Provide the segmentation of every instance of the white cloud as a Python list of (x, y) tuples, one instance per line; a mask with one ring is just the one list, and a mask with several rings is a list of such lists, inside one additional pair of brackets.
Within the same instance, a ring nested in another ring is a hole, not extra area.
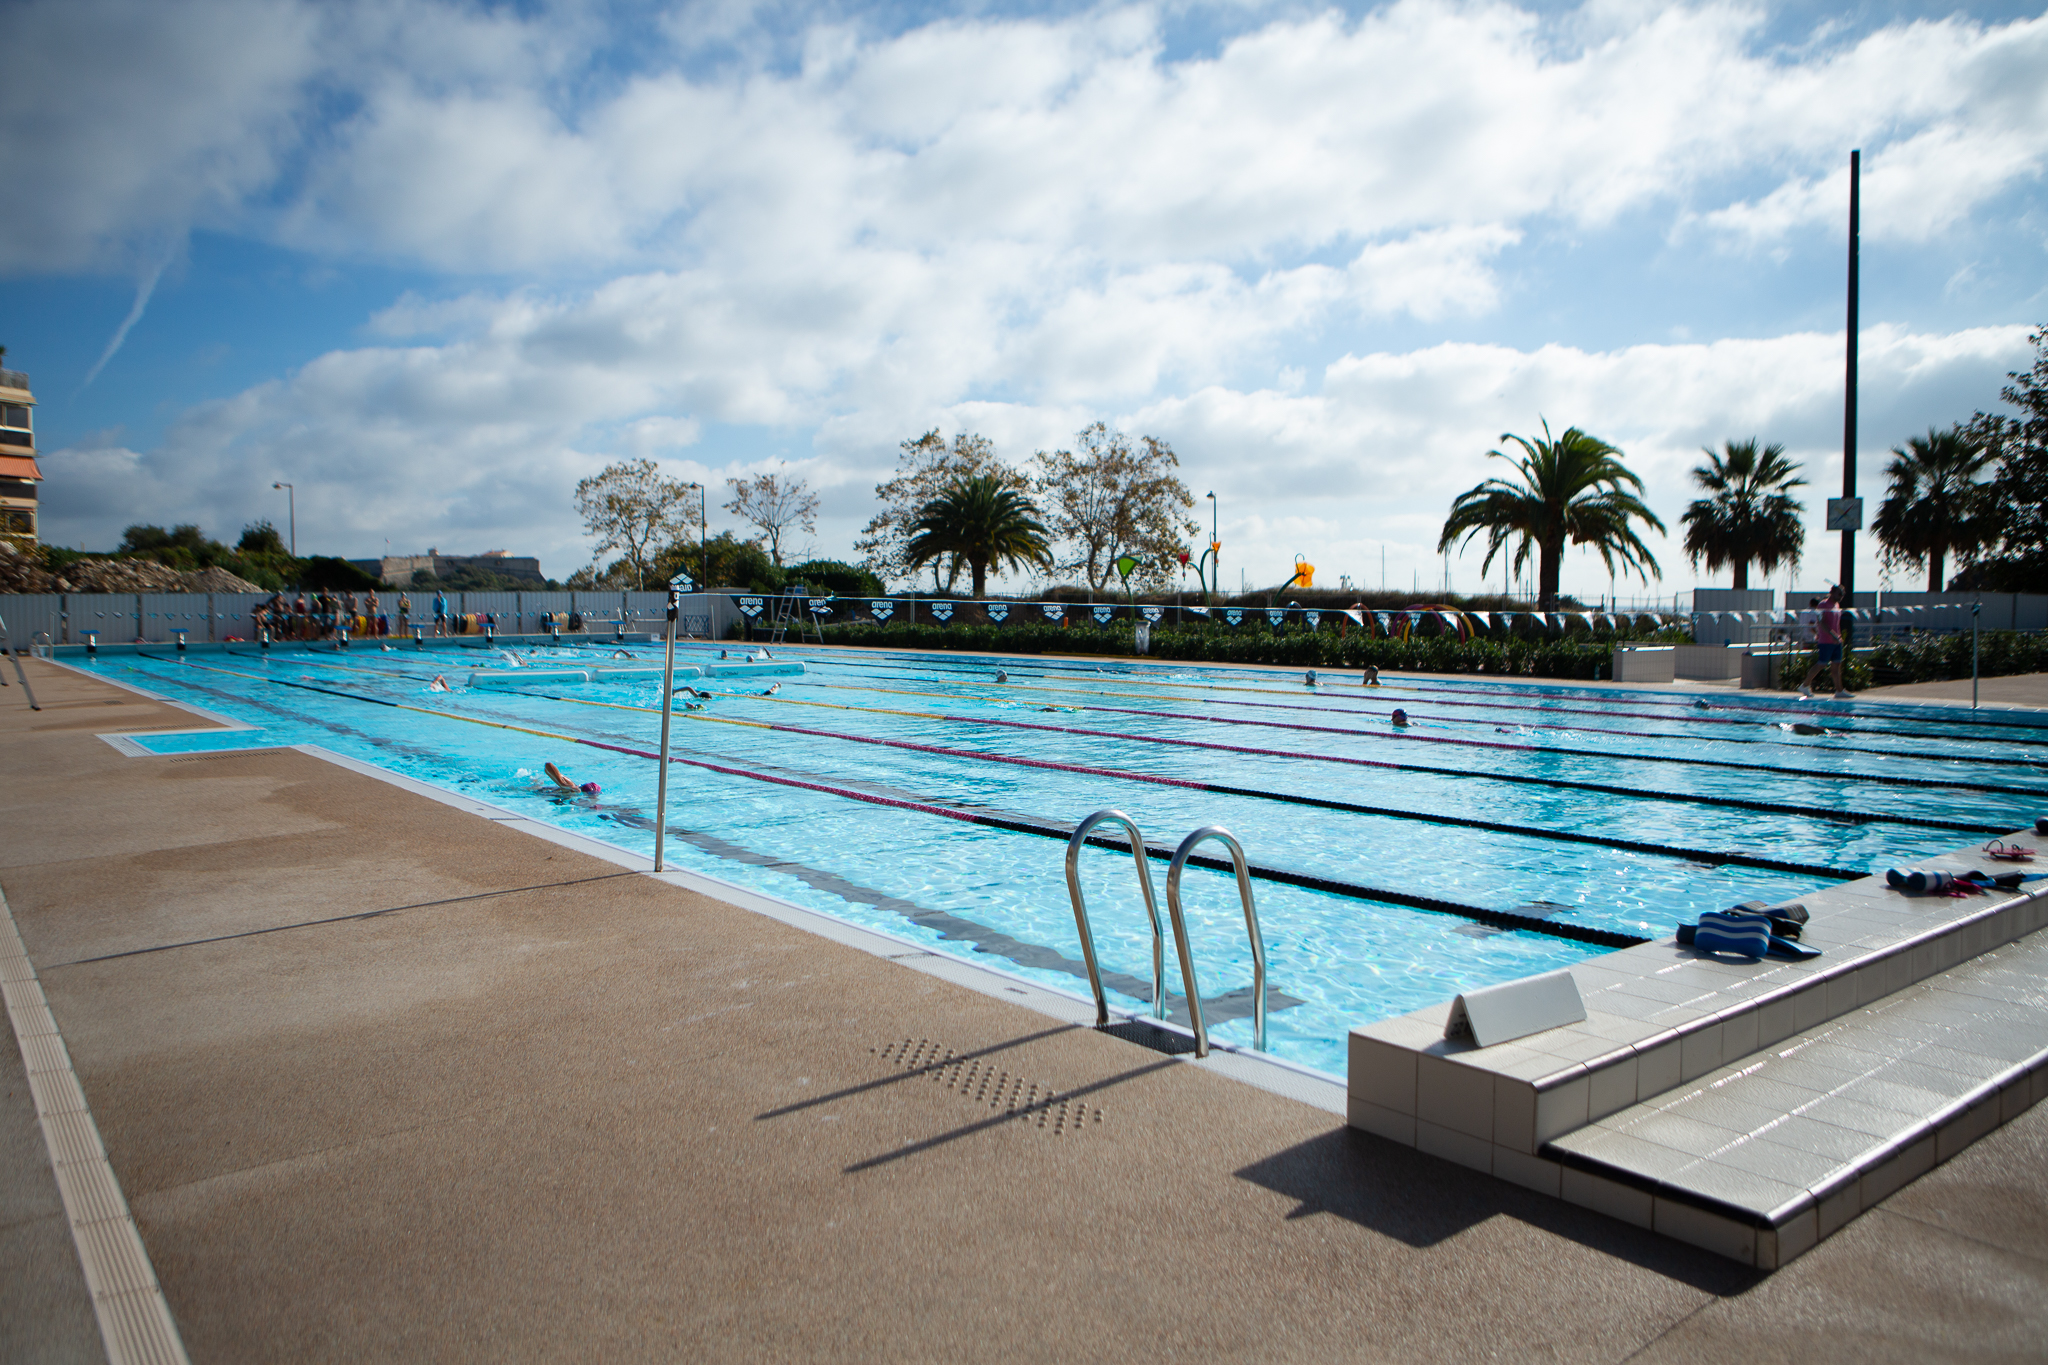
[[(1753, 250), (1837, 233), (1845, 147), (1866, 148), (1865, 231), (1911, 243), (1942, 236), (2048, 163), (2048, 17), (1988, 27), (1960, 18), (1887, 26), (1792, 53), (1762, 48), (1765, 15), (1750, 6), (1600, 3), (1554, 18), (1503, 3), (1402, 0), (1359, 16), (1245, 8), (1213, 51), (1169, 57), (1174, 10), (1121, 4), (1050, 18), (952, 19), (890, 32), (879, 18), (774, 32), (771, 11), (717, 3), (674, 12), (646, 44), (622, 42), (600, 5), (487, 6), (407, 0), (338, 7), (272, 0), (68, 0), (12, 10), (22, 70), (0, 93), (0, 161), (16, 190), (0, 270), (126, 269), (198, 226), (279, 244), (340, 265), (371, 258), (440, 277), (368, 319), (374, 345), (332, 350), (297, 372), (188, 412), (149, 450), (98, 441), (50, 464), (53, 533), (102, 543), (126, 521), (270, 516), (272, 479), (297, 482), (302, 515), (330, 543), (524, 543), (562, 574), (582, 561), (566, 490), (611, 457), (647, 454), (702, 482), (785, 455), (828, 493), (821, 547), (844, 552), (899, 441), (931, 426), (984, 431), (1019, 458), (1103, 416), (1169, 437), (1239, 522), (1226, 553), (1278, 573), (1297, 551), (1363, 571), (1383, 543), (1426, 563), (1448, 497), (1477, 480), (1501, 430), (1581, 421), (1629, 449), (1673, 522), (1697, 445), (1751, 432), (1787, 441), (1819, 470), (1839, 397), (1839, 339), (1808, 335), (1596, 350), (1428, 343), (1427, 325), (1511, 308), (1530, 242), (1602, 231), (1627, 218)], [(1983, 404), (2018, 357), (2013, 327), (1911, 334), (1878, 328), (1867, 337), (1868, 431), (1883, 443)], [(1368, 338), (1333, 361), (1329, 334)], [(1672, 317), (1628, 335), (1678, 335)]]

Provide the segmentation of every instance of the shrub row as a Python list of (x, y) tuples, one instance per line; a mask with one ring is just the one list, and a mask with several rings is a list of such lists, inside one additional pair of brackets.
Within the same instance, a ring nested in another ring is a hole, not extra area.
[[(1249, 626), (1234, 630), (1215, 626), (1152, 630), (1149, 653), (1153, 658), (1240, 664), (1265, 664), (1337, 669), (1361, 669), (1369, 664), (1385, 670), (1590, 679), (1609, 676), (1613, 641), (1520, 639), (1460, 641), (1450, 636), (1405, 639), (1372, 637), (1356, 631), (1341, 638), (1332, 630), (1274, 630)], [(1129, 624), (1058, 626), (1038, 623), (1001, 627), (966, 625), (862, 624), (825, 626), (823, 635), (828, 644), (921, 650), (1135, 656), (1134, 630)]]
[[(1844, 673), (1847, 686), (1854, 692), (1872, 686), (1968, 678), (1971, 674), (1971, 638), (1968, 633), (1946, 634), (1927, 632), (1905, 636), (1853, 654)], [(1984, 678), (2048, 672), (2048, 634), (2002, 630), (1980, 632), (1978, 674)], [(1780, 686), (1789, 689), (1797, 687), (1814, 658), (1810, 651), (1792, 657), (1780, 668)]]

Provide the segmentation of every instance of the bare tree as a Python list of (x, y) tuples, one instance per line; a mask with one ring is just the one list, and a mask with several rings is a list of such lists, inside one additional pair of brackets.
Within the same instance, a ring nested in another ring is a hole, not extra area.
[(806, 535), (815, 533), (819, 499), (802, 478), (786, 478), (774, 473), (763, 473), (747, 479), (728, 479), (727, 484), (734, 496), (723, 507), (760, 532), (756, 539), (768, 549), (772, 561), (778, 568), (782, 566), (780, 544), (783, 536), (791, 526), (799, 527)]
[(644, 589), (661, 550), (688, 532), (688, 483), (661, 477), (653, 460), (641, 459), (611, 464), (595, 476), (579, 481), (575, 491), (576, 508), (585, 521), (586, 531), (597, 542), (595, 560), (615, 551), (621, 554), (638, 588)]
[(1125, 435), (1096, 422), (1077, 435), (1077, 451), (1037, 452), (1038, 489), (1044, 496), (1050, 530), (1067, 548), (1070, 556), (1056, 565), (1063, 572), (1080, 571), (1092, 589), (1102, 590), (1119, 556), (1131, 554), (1143, 564), (1134, 576), (1139, 585), (1156, 589), (1171, 583), (1177, 554), (1200, 529), (1185, 513), (1195, 505), (1193, 495), (1177, 475), (1178, 458), (1166, 442), (1143, 435), (1135, 447)]
[[(949, 445), (935, 428), (915, 439), (903, 441), (895, 478), (876, 486), (876, 494), (884, 509), (868, 523), (854, 547), (866, 566), (885, 581), (901, 579), (914, 573), (908, 546), (914, 534), (911, 526), (922, 509), (957, 483), (985, 476), (997, 478), (1004, 487), (1022, 493), (1030, 488), (1028, 476), (1002, 462), (990, 440), (977, 434), (957, 433)], [(952, 591), (965, 561), (951, 555), (931, 559), (934, 590)]]

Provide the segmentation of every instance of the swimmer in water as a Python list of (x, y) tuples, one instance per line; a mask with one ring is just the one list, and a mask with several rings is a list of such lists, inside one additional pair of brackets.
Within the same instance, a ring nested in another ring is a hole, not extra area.
[(995, 679), (998, 684), (1006, 684), (1008, 680), (1007, 672), (1003, 670), (999, 670)]
[(1380, 686), (1379, 671), (1376, 666), (1367, 665), (1361, 679), (1361, 686)]
[(595, 782), (576, 784), (564, 775), (554, 763), (548, 761), (544, 766), (544, 771), (558, 789), (572, 793), (580, 793), (594, 796), (600, 794), (601, 787)]
[(450, 692), (451, 688), (443, 675), (436, 675), (428, 686), (427, 690), (437, 692)]
[(1306, 671), (1305, 680), (1305, 686), (1313, 687), (1317, 685), (1317, 678), (1315, 670), (1311, 669)]
[(1824, 736), (1834, 733), (1824, 727), (1804, 722), (1792, 722), (1790, 723), (1778, 723), (1778, 728), (1794, 734), (1806, 736)]
[(1390, 718), (1393, 725), (1404, 728), (1409, 726), (1410, 722), (1407, 714), (1403, 708), (1396, 708), (1392, 713)]
[(762, 691), (759, 695), (766, 696), (773, 696), (779, 691), (780, 683), (774, 683)]

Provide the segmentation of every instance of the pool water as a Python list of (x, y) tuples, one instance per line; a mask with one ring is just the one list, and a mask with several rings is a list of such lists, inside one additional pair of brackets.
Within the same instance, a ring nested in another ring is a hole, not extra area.
[[(1260, 876), (1254, 882), (1269, 961), (1268, 1051), (1299, 1064), (1341, 1075), (1349, 1028), (1610, 950), (1563, 934), (1653, 937), (1738, 900), (1786, 898), (2027, 823), (2048, 804), (2048, 730), (1958, 709), (1815, 704), (1732, 694), (1700, 707), (1674, 694), (1465, 681), (1362, 686), (1266, 670), (790, 649), (804, 676), (694, 684), (713, 695), (673, 721), (666, 853), (673, 863), (1084, 996), (1088, 992), (1058, 837), (1095, 809), (1119, 807), (1165, 850), (1202, 824), (1230, 828), (1257, 867), (1343, 886), (1342, 893)], [(100, 659), (86, 668), (242, 721), (256, 730), (140, 738), (155, 753), (308, 743), (651, 855), (660, 721), (659, 678), (552, 688), (465, 687), (471, 669), (507, 665), (504, 653), (357, 647), (344, 654), (304, 650)], [(1226, 872), (1192, 868), (1185, 879), (1187, 917), (1212, 1036), (1249, 1046), (1251, 959), (1235, 888)], [(1148, 1008), (1151, 942), (1128, 853), (1088, 849), (1082, 877), (1114, 1008)], [(528, 667), (612, 655), (609, 645), (518, 651)], [(566, 797), (540, 774), (548, 760), (601, 795)], [(1503, 912), (1552, 931), (1505, 929), (1474, 916)], [(1371, 899), (1374, 891), (1461, 911), (1442, 913)], [(702, 646), (679, 648), (678, 663), (717, 657)], [(1168, 1002), (1182, 991), (1169, 946)]]

